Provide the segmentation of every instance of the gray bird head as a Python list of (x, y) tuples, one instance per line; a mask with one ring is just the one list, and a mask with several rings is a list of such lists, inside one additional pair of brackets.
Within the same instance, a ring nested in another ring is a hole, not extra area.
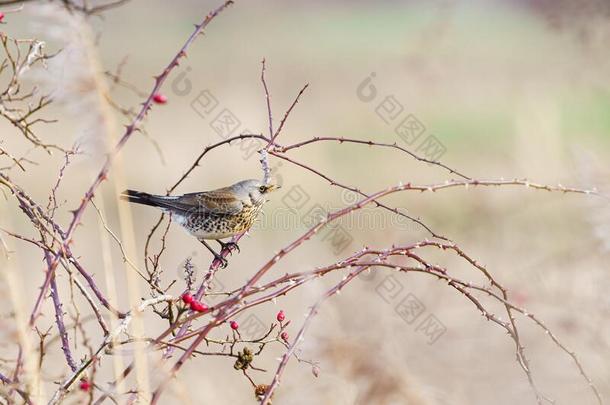
[(263, 204), (266, 200), (266, 195), (271, 192), (281, 187), (280, 186), (271, 184), (266, 184), (259, 180), (252, 179), (246, 180), (236, 183), (230, 187), (234, 192), (242, 198), (250, 198), (253, 203), (258, 204)]

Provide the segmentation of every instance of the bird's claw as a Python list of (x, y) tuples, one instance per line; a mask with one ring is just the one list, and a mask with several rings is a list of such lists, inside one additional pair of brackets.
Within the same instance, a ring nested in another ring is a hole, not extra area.
[(226, 242), (226, 243), (219, 240), (218, 239), (219, 245), (220, 243), (222, 250), (227, 249), (231, 254), (235, 249), (239, 254), (240, 252), (240, 250), (238, 245), (234, 242)]
[(214, 258), (214, 264), (217, 260), (220, 264), (221, 269), (222, 268), (226, 268), (228, 264), (228, 260), (224, 257), (210, 246), (209, 245), (204, 239), (199, 239), (200, 242), (213, 254)]
[(225, 258), (220, 254), (214, 254), (215, 260), (218, 260), (220, 263), (220, 268), (224, 269), (225, 268), (226, 268), (228, 264), (228, 260)]

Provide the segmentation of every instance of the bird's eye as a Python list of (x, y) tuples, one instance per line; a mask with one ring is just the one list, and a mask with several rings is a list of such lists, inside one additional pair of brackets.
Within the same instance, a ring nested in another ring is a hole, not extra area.
[(259, 189), (260, 192), (263, 193), (266, 191), (266, 186), (260, 186)]

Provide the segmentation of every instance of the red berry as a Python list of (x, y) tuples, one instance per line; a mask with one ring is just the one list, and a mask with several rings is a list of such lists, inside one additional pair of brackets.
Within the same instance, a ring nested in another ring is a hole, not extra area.
[(182, 301), (186, 304), (190, 304), (194, 301), (194, 297), (190, 294), (188, 293), (184, 293), (181, 298), (182, 298)]
[(168, 98), (164, 95), (160, 93), (155, 93), (153, 96), (153, 101), (158, 104), (165, 104), (168, 100)]
[(236, 330), (239, 328), (239, 324), (235, 321), (230, 321), (230, 325), (231, 329)]
[(0, 22), (2, 22), (5, 16), (6, 15), (2, 12), (0, 12)]
[(207, 305), (198, 301), (192, 301), (190, 304), (191, 311), (192, 310), (198, 312), (204, 312), (208, 310), (209, 308)]
[(285, 320), (285, 314), (283, 310), (281, 310), (277, 313), (276, 317), (277, 321), (281, 322)]
[(289, 336), (287, 332), (285, 331), (283, 332), (282, 332), (280, 336), (282, 340), (285, 340), (283, 341), (288, 342)]
[(80, 384), (79, 385), (79, 389), (83, 391), (89, 391), (91, 387), (91, 383), (89, 381), (85, 380), (81, 380)]

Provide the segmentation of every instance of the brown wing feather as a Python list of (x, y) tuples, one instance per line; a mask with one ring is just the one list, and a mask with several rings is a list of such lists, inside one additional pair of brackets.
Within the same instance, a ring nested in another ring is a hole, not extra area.
[(186, 194), (177, 199), (177, 203), (183, 206), (189, 207), (191, 209), (200, 207), (201, 209), (220, 214), (233, 215), (238, 213), (243, 210), (244, 205), (242, 201), (236, 198), (234, 193), (228, 188), (220, 188), (220, 189), (204, 192)]
[(243, 210), (245, 204), (249, 205), (249, 201), (243, 202), (235, 197), (235, 193), (229, 188), (226, 187), (215, 190), (203, 192), (185, 194), (181, 196), (165, 196), (153, 195), (132, 190), (126, 190), (121, 197), (131, 202), (153, 206), (176, 211), (183, 213), (192, 213), (196, 211), (207, 212), (225, 215), (233, 215), (237, 214)]

